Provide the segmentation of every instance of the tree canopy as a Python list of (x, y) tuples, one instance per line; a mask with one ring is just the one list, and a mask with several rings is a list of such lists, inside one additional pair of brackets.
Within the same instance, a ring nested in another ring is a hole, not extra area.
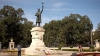
[(94, 30), (92, 34), (93, 36), (93, 40), (94, 42), (97, 38), (100, 42), (100, 23), (99, 23), (96, 30), (95, 31)]
[(67, 46), (67, 44), (87, 44), (85, 43), (90, 42), (90, 36), (91, 30), (93, 27), (92, 23), (87, 15), (82, 16), (78, 14), (70, 14), (69, 16), (65, 16), (62, 20), (53, 20), (48, 23), (44, 23), (46, 24), (43, 26), (46, 31), (44, 37), (44, 41), (47, 47), (48, 46), (55, 46), (53, 45), (58, 46)]
[(2, 46), (3, 46), (7, 47), (9, 43), (11, 38), (13, 38), (13, 39), (15, 43), (15, 45), (19, 43), (24, 44), (22, 45), (26, 44), (29, 44), (31, 41), (30, 42), (31, 38), (30, 30), (33, 26), (33, 22), (27, 20), (27, 18), (23, 18), (22, 16), (24, 15), (24, 11), (20, 8), (16, 9), (11, 6), (6, 5), (1, 9), (0, 10), (0, 42), (2, 42)]

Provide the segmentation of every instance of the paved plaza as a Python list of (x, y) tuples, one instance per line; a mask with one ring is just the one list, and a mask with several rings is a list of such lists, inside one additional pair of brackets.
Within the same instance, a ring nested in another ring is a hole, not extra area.
[[(45, 55), (38, 55), (38, 56), (71, 56), (72, 55), (72, 53), (76, 53), (79, 54), (79, 52), (75, 52), (75, 51), (57, 51), (56, 53), (48, 55), (45, 54)], [(5, 53), (4, 52), (0, 52), (0, 56), (17, 56), (17, 53), (7, 53), (7, 52)], [(30, 56), (30, 55), (21, 55), (21, 56)], [(83, 52), (83, 53), (91, 53), (91, 52)], [(93, 52), (93, 53), (100, 53), (100, 52)], [(33, 56), (36, 56), (36, 55), (33, 55)], [(100, 55), (100, 54), (99, 55)], [(31, 55), (32, 56), (32, 55)]]
[[(60, 52), (55, 54), (45, 55), (43, 56), (71, 56), (72, 53), (76, 53), (77, 52), (67, 51), (62, 51)], [(5, 53), (0, 53), (0, 56), (17, 56), (17, 54)], [(21, 55), (24, 56), (28, 56), (26, 55)], [(41, 55), (40, 54), (40, 56), (41, 56)]]

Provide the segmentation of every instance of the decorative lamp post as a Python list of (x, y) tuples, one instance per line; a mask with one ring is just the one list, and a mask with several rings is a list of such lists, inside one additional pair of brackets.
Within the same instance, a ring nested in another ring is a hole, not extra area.
[(91, 32), (91, 46), (93, 45), (92, 41), (93, 43), (92, 38), (92, 29)]
[[(92, 33), (92, 29), (94, 28), (91, 28), (91, 32), (90, 34), (91, 38), (90, 36), (91, 42), (91, 47), (93, 46), (92, 36), (93, 34)], [(91, 21), (90, 25), (91, 23), (91, 27), (93, 26)], [(92, 51), (92, 48), (91, 49), (90, 47), (90, 51)]]

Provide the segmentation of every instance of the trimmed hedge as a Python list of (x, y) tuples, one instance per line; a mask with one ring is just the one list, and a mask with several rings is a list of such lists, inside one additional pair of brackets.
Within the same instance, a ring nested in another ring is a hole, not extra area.
[(6, 50), (6, 52), (18, 52), (18, 50)]
[[(80, 51), (77, 49), (62, 49), (62, 51)], [(84, 52), (90, 51), (90, 49), (83, 49)], [(96, 51), (96, 50), (94, 49), (92, 49), (92, 51)], [(100, 49), (98, 50), (97, 51), (99, 51), (100, 51)]]

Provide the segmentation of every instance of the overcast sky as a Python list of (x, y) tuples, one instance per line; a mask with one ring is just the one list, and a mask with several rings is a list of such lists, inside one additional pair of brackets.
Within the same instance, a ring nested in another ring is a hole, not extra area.
[(40, 8), (41, 10), (42, 6), (42, 2), (44, 2), (44, 10), (42, 14), (42, 23), (40, 24), (45, 25), (43, 24), (47, 23), (52, 20), (62, 20), (62, 18), (66, 17), (64, 16), (69, 16), (71, 13), (76, 14), (76, 13), (81, 15), (84, 16), (82, 15), (87, 15), (89, 17), (93, 24), (93, 28), (95, 29), (97, 28), (97, 24), (100, 23), (100, 0), (0, 0), (0, 9), (5, 5), (13, 6), (15, 9), (22, 8), (24, 11), (25, 15), (23, 17), (27, 18), (28, 20), (34, 22), (35, 25), (36, 19), (35, 13), (36, 13), (38, 8)]

